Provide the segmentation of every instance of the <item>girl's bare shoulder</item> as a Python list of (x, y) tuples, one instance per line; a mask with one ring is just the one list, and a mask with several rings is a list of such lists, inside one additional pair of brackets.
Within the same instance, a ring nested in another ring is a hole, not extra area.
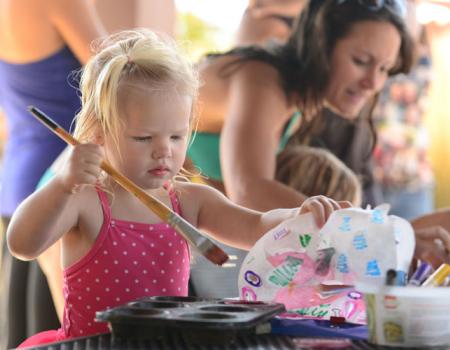
[(197, 199), (203, 199), (206, 197), (221, 195), (221, 193), (217, 190), (212, 187), (202, 183), (189, 181), (173, 181), (173, 188), (178, 197), (180, 201), (194, 201)]
[(174, 181), (173, 187), (179, 199), (183, 216), (195, 225), (196, 224), (199, 211), (205, 206), (215, 203), (225, 198), (223, 194), (214, 188), (205, 184), (190, 182)]

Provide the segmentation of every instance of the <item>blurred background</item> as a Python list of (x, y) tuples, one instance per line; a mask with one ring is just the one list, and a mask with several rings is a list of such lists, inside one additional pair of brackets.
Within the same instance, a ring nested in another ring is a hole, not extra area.
[[(248, 5), (258, 1), (246, 0), (93, 0), (103, 23), (109, 32), (136, 27), (147, 27), (168, 34), (180, 42), (193, 62), (198, 62), (207, 52), (224, 51), (234, 46), (236, 42), (236, 33), (243, 15)], [(426, 157), (430, 159), (432, 168), (435, 208), (450, 207), (450, 39), (450, 0), (417, 0), (417, 22), (426, 26), (427, 48), (432, 59), (433, 70), (429, 84), (429, 91), (425, 97), (426, 113), (423, 118), (427, 136)], [(0, 105), (0, 160), (7, 135), (4, 116)], [(0, 186), (2, 186), (2, 170), (0, 164)], [(0, 247), (4, 237), (0, 234)], [(398, 138), (398, 134), (393, 133), (392, 138)], [(0, 339), (2, 331), (0, 324)], [(0, 249), (0, 262), (2, 253)], [(380, 178), (384, 175), (378, 174)]]
[[(168, 33), (180, 41), (193, 61), (197, 61), (207, 52), (225, 50), (233, 45), (233, 41), (243, 13), (248, 4), (248, 0), (165, 0), (161, 1), (139, 0), (97, 0), (97, 6), (107, 28), (117, 30), (123, 28), (137, 26), (147, 26), (150, 22), (152, 27), (160, 31)], [(432, 52), (434, 73), (430, 88), (429, 106), (425, 121), (430, 137), (429, 155), (435, 175), (435, 203), (437, 208), (450, 205), (450, 137), (450, 70), (448, 66), (450, 60), (450, 34), (445, 31), (437, 35), (435, 30), (430, 41), (430, 48)], [(447, 25), (450, 20), (450, 9), (439, 5), (449, 1), (426, 1), (417, 7), (419, 23), (426, 24), (430, 23), (438, 29)], [(5, 128), (0, 105), (0, 151), (6, 137)], [(117, 10), (113, 12), (107, 10), (113, 5)], [(122, 12), (119, 7), (124, 7)], [(134, 6), (134, 11), (129, 10)]]

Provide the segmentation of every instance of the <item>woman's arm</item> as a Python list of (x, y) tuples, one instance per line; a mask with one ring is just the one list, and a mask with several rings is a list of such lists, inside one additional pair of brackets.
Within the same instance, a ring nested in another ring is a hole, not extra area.
[[(424, 215), (417, 218), (411, 221), (412, 224), (415, 229), (425, 229), (432, 226), (440, 226), (450, 232), (450, 208), (445, 208), (443, 209), (437, 210), (429, 214)], [(450, 244), (449, 247), (450, 249)]]
[(220, 156), (226, 194), (235, 203), (254, 209), (264, 211), (276, 208), (290, 208), (299, 206), (306, 197), (302, 194), (274, 180), (276, 168), (276, 155), (283, 127), (295, 110), (289, 103), (280, 85), (278, 73), (270, 65), (253, 61), (245, 64), (230, 77), (229, 96), (229, 102), (221, 137)]
[(91, 49), (92, 41), (106, 35), (106, 30), (105, 30), (92, 1), (86, 0), (51, 0), (44, 3), (48, 7), (46, 12), (50, 21), (81, 63), (84, 65), (92, 54)]
[(277, 15), (281, 16), (294, 17), (298, 16), (300, 12), (306, 4), (306, 0), (268, 0), (264, 1), (257, 1), (249, 2), (249, 8), (255, 9), (255, 15), (259, 18), (263, 18), (269, 16)]
[(264, 17), (254, 16), (257, 9), (249, 8), (244, 13), (238, 28), (235, 41), (235, 46), (258, 45), (262, 45), (270, 40), (278, 40), (282, 42), (286, 41), (291, 32), (291, 28), (285, 23), (280, 20), (280, 19), (268, 16)]

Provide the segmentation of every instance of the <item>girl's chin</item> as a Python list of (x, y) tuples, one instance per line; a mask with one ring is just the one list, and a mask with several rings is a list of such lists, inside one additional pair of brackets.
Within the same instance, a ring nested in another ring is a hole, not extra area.
[(160, 188), (164, 186), (164, 184), (169, 180), (167, 179), (154, 179), (150, 181), (144, 181), (139, 184), (140, 183), (136, 183), (138, 186), (146, 190), (152, 190)]

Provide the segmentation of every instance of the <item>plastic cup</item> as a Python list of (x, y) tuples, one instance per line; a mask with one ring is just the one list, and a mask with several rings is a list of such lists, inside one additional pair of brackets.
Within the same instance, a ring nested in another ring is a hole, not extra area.
[(399, 347), (417, 347), (450, 345), (450, 288), (446, 287), (425, 288), (408, 286), (404, 287), (381, 286), (360, 283), (356, 285), (356, 289), (363, 294), (366, 306), (367, 319), (370, 342), (379, 345)]

